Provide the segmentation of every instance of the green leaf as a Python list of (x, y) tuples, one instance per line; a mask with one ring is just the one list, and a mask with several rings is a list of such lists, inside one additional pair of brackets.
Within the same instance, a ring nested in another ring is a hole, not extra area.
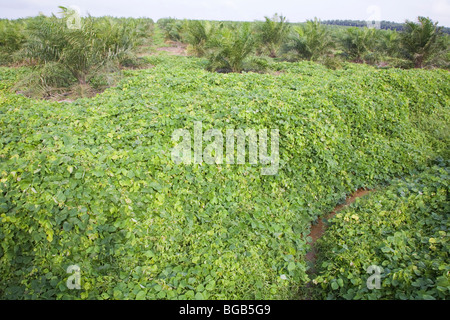
[(63, 230), (68, 232), (72, 230), (73, 225), (70, 223), (66, 221), (66, 222), (63, 223)]
[(210, 291), (214, 290), (216, 284), (217, 283), (213, 280), (211, 281), (207, 284), (205, 288), (206, 288), (206, 290)]
[(204, 300), (204, 297), (202, 293), (199, 292), (195, 294), (195, 299), (198, 300)]
[(140, 290), (136, 296), (136, 300), (145, 300), (146, 296), (146, 292), (141, 290), (141, 292)]
[(333, 290), (337, 290), (339, 287), (338, 283), (337, 282), (333, 282), (332, 281), (331, 286)]
[(290, 262), (288, 265), (288, 271), (293, 271), (296, 267), (295, 263), (294, 262)]
[(121, 299), (123, 296), (122, 292), (120, 290), (116, 290), (116, 288), (113, 292), (114, 299)]

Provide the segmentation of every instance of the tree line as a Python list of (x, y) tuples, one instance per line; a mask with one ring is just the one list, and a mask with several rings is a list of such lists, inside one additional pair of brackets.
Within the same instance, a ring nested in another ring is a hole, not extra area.
[(141, 46), (151, 42), (153, 35), (154, 24), (153, 20), (145, 18), (135, 19), (130, 18), (98, 17), (87, 16), (81, 19), (79, 26), (69, 27), (69, 23), (74, 14), (74, 10), (64, 7), (60, 7), (61, 11), (58, 15), (53, 14), (49, 16), (41, 15), (31, 18), (14, 20), (0, 19), (0, 65), (30, 66), (30, 71), (25, 74), (14, 88), (28, 96), (49, 97), (62, 94), (66, 95), (70, 92), (77, 96), (90, 96), (112, 85), (117, 79), (120, 70), (127, 67), (136, 68), (144, 63), (137, 55), (137, 49)]
[[(346, 26), (349, 27), (366, 27), (367, 25), (367, 21), (359, 20), (323, 20), (322, 23), (326, 25)], [(382, 20), (381, 22), (380, 20), (380, 29), (387, 30), (405, 31), (406, 24), (404, 23), (400, 23)], [(443, 33), (450, 34), (450, 28), (446, 27), (443, 27), (442, 30)]]
[(413, 68), (450, 68), (449, 37), (437, 23), (426, 17), (418, 17), (416, 21), (406, 21), (402, 26), (402, 31), (368, 28), (366, 22), (360, 26), (340, 27), (317, 19), (309, 20), (305, 23), (292, 24), (283, 16), (276, 14), (272, 17), (265, 17), (264, 21), (247, 22), (180, 20), (165, 18), (157, 21), (158, 26), (163, 30), (166, 40), (188, 43), (190, 52), (200, 57), (208, 57), (210, 70), (227, 70), (233, 72), (240, 72), (244, 70), (251, 70), (266, 65), (266, 57), (288, 61), (310, 60), (319, 62), (336, 69), (345, 61), (369, 64), (386, 67)]
[(137, 54), (142, 47), (151, 47), (157, 36), (163, 35), (164, 40), (186, 43), (190, 54), (207, 59), (207, 69), (216, 72), (240, 72), (245, 71), (266, 72), (273, 61), (285, 61), (292, 62), (307, 60), (324, 64), (328, 68), (337, 69), (347, 62), (364, 63), (382, 67), (415, 68), (450, 68), (449, 37), (437, 23), (428, 18), (418, 17), (417, 21), (407, 21), (401, 31), (372, 29), (365, 27), (346, 27), (327, 24), (316, 19), (297, 24), (289, 23), (286, 17), (276, 14), (272, 17), (264, 17), (264, 21), (246, 22), (186, 20), (170, 18), (159, 19), (156, 24), (149, 18), (82, 17), (79, 28), (69, 28), (68, 23), (74, 13), (68, 8), (62, 7), (59, 15), (43, 16), (16, 20), (0, 19), (0, 65), (29, 66), (31, 71), (26, 73), (17, 84), (16, 89), (29, 96), (50, 97), (70, 92), (77, 96), (91, 96), (115, 83), (123, 68), (140, 68), (147, 62)]

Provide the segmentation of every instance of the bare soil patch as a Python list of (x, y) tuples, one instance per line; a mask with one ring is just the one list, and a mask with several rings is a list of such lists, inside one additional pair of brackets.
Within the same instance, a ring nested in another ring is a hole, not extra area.
[[(355, 202), (356, 199), (364, 196), (374, 191), (374, 190), (359, 189), (353, 194), (347, 198), (345, 203), (337, 206), (330, 214), (323, 218), (320, 218), (317, 224), (312, 226), (309, 236), (312, 239), (310, 243), (312, 250), (306, 254), (306, 260), (310, 262), (314, 265), (317, 257), (317, 249), (315, 246), (316, 241), (323, 235), (327, 227), (324, 219), (328, 220), (335, 216), (337, 213), (347, 206)], [(311, 273), (315, 273), (314, 267), (311, 271)]]
[(187, 45), (185, 44), (173, 42), (170, 42), (171, 46), (169, 47), (161, 47), (156, 49), (157, 51), (162, 52), (166, 52), (171, 55), (185, 56), (189, 55), (187, 53)]

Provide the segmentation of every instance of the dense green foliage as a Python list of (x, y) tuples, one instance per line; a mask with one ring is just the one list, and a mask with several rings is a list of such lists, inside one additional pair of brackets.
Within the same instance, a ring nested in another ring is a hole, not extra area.
[[(450, 223), (449, 217), (450, 209), (449, 191), (450, 169), (448, 165), (435, 166), (422, 173), (413, 175), (403, 180), (396, 180), (388, 188), (378, 191), (366, 198), (361, 199), (355, 204), (335, 216), (331, 221), (331, 225), (324, 237), (319, 240), (321, 256), (319, 264), (320, 275), (315, 280), (321, 287), (321, 297), (331, 299), (341, 298), (348, 299), (448, 299), (450, 295), (450, 281), (449, 248), (448, 239)], [(377, 265), (383, 268), (381, 275), (381, 285), (379, 289), (369, 290), (366, 285), (366, 281), (370, 275), (366, 271), (370, 265)]]
[(187, 49), (197, 55), (195, 56), (201, 57), (207, 54), (207, 49), (211, 47), (210, 41), (216, 36), (217, 30), (223, 27), (222, 23), (217, 25), (208, 21), (191, 20), (187, 22), (186, 31), (186, 41), (191, 46)]
[(286, 17), (276, 14), (271, 18), (265, 16), (265, 21), (261, 23), (257, 23), (255, 27), (261, 52), (267, 52), (270, 57), (275, 58), (278, 54), (279, 49), (284, 42), (288, 36), (290, 31), (290, 26), (287, 22)]
[(305, 25), (295, 28), (295, 32), (289, 39), (285, 46), (284, 50), (288, 52), (294, 51), (300, 58), (315, 61), (328, 55), (331, 54), (331, 50), (334, 46), (331, 36), (330, 31), (316, 19), (307, 21)]
[[(5, 51), (16, 54), (10, 56), (24, 59), (33, 65), (33, 72), (26, 75), (18, 85), (17, 89), (30, 96), (47, 97), (69, 91), (84, 90), (89, 97), (89, 91), (111, 85), (111, 72), (117, 72), (122, 66), (136, 66), (140, 64), (134, 53), (139, 46), (148, 42), (153, 30), (153, 22), (149, 19), (122, 19), (108, 17), (96, 18), (92, 17), (80, 18), (79, 27), (69, 28), (68, 23), (75, 11), (62, 7), (61, 17), (53, 15), (48, 17), (42, 15), (37, 17), (14, 23), (7, 21), (2, 24), (7, 36), (4, 43), (0, 43), (0, 52)], [(14, 38), (12, 34), (20, 27), (24, 28), (18, 37)]]
[(24, 32), (25, 24), (23, 20), (19, 20), (15, 22), (8, 20), (4, 19), (0, 19), (0, 65), (8, 64), (14, 61), (17, 54), (25, 41), (25, 36)]
[[(450, 68), (450, 36), (443, 34), (444, 27), (438, 27), (436, 23), (427, 18), (419, 17), (417, 22), (408, 21), (399, 28), (392, 30), (380, 30), (367, 27), (367, 22), (350, 24), (352, 27), (331, 26), (330, 21), (323, 23), (316, 18), (302, 23), (289, 23), (286, 17), (276, 14), (273, 18), (265, 17), (263, 21), (256, 21), (251, 24), (250, 32), (245, 39), (252, 39), (251, 43), (254, 48), (251, 55), (266, 56), (287, 61), (309, 60), (318, 61), (332, 68), (338, 68), (342, 59), (353, 62), (392, 67), (407, 68)], [(212, 58), (229, 53), (225, 60), (233, 59), (232, 54), (234, 50), (223, 49), (230, 46), (229, 42), (232, 37), (238, 37), (240, 31), (249, 23), (239, 22), (225, 22), (181, 20), (168, 18), (159, 20), (158, 24), (164, 31), (167, 40), (189, 43), (194, 54), (200, 57), (208, 55), (211, 51), (210, 43), (215, 43)], [(216, 33), (216, 28), (226, 29)], [(223, 33), (229, 32), (229, 36), (223, 37)], [(387, 29), (386, 25), (382, 22), (381, 27)]]
[(169, 40), (176, 41), (182, 41), (184, 37), (183, 34), (184, 33), (183, 29), (184, 29), (186, 25), (186, 21), (182, 21), (172, 18), (162, 18), (157, 21), (158, 26), (163, 30), (165, 38)]
[(441, 38), (442, 29), (436, 25), (438, 24), (424, 17), (419, 17), (418, 19), (419, 23), (411, 22), (407, 22), (405, 29), (401, 37), (401, 42), (406, 53), (408, 59), (411, 60), (416, 68), (422, 68), (427, 61), (429, 61), (432, 56), (443, 52), (446, 48), (445, 42), (441, 41), (442, 37)]
[(232, 30), (227, 28), (219, 30), (214, 38), (209, 42), (209, 46), (212, 50), (209, 55), (209, 62), (208, 69), (216, 71), (237, 72), (243, 72), (246, 60), (255, 49), (255, 39), (252, 34), (250, 24), (246, 23), (241, 26), (238, 30)]
[[(327, 25), (329, 25), (349, 27), (366, 27), (367, 25), (367, 21), (361, 20), (325, 20), (321, 22)], [(388, 21), (383, 20), (381, 21), (380, 22), (380, 28), (384, 30), (403, 31), (405, 28), (405, 23), (399, 23)], [(446, 27), (442, 29), (444, 33), (450, 34), (450, 28)]]
[[(342, 69), (333, 71), (312, 62), (273, 63), (272, 68), (281, 75), (246, 73), (222, 74), (205, 71), (206, 60), (190, 57), (155, 57), (148, 58), (154, 69), (125, 71), (126, 77), (118, 85), (91, 99), (79, 99), (72, 103), (34, 100), (12, 93), (11, 88), (25, 69), (0, 68), (0, 298), (117, 299), (220, 299), (282, 299), (298, 297), (298, 288), (309, 282), (305, 258), (310, 224), (359, 187), (370, 188), (425, 167), (436, 157), (448, 154), (449, 86), (450, 77), (447, 71), (380, 69), (365, 65), (345, 64)], [(260, 176), (260, 165), (174, 165), (170, 151), (174, 144), (170, 137), (174, 130), (184, 128), (192, 131), (194, 121), (202, 121), (204, 129), (263, 128), (280, 130), (280, 168), (276, 176)], [(74, 263), (81, 267), (81, 290), (68, 290), (66, 268)], [(426, 203), (442, 207), (435, 198)], [(439, 231), (433, 238), (442, 245)], [(434, 191), (422, 189), (427, 198)]]

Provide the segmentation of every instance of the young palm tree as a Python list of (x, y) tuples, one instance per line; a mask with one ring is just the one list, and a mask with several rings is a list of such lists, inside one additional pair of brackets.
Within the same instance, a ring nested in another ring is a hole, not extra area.
[(251, 30), (249, 23), (245, 23), (237, 30), (232, 30), (228, 28), (225, 28), (219, 31), (215, 37), (211, 40), (208, 46), (211, 50), (209, 58), (209, 69), (212, 70), (220, 70), (218, 69), (239, 73), (244, 70), (245, 61), (254, 50), (256, 43)]
[(108, 18), (95, 18), (90, 16), (83, 18), (78, 28), (68, 28), (66, 23), (72, 12), (61, 6), (63, 18), (59, 18), (54, 15), (50, 17), (41, 16), (33, 19), (28, 25), (28, 39), (24, 47), (24, 54), (38, 63), (34, 73), (38, 77), (31, 77), (30, 82), (35, 83), (47, 92), (50, 87), (57, 87), (60, 92), (64, 88), (75, 86), (89, 90), (90, 80), (107, 70), (117, 69), (122, 61), (130, 57), (139, 42), (138, 31), (135, 24), (118, 19)]
[(95, 31), (95, 51), (99, 52), (104, 56), (104, 60), (118, 59), (119, 62), (121, 62), (129, 57), (133, 55), (133, 51), (142, 41), (141, 35), (139, 35), (139, 28), (135, 21), (131, 21), (126, 19), (114, 19), (110, 17), (103, 17), (105, 18), (96, 19), (94, 25), (92, 26)]
[(166, 40), (177, 41), (182, 41), (183, 39), (183, 30), (185, 26), (186, 22), (186, 21), (177, 20), (173, 18), (162, 18), (157, 21), (157, 23), (161, 29), (162, 30), (164, 31), (164, 35)]
[(24, 34), (25, 24), (23, 21), (12, 21), (4, 19), (0, 19), (0, 65), (14, 61), (14, 56), (22, 47), (26, 39)]
[(359, 62), (365, 62), (368, 55), (372, 54), (375, 50), (375, 45), (377, 41), (377, 36), (376, 29), (352, 27), (347, 29), (347, 31), (342, 40), (342, 43), (345, 54), (352, 60)]
[(308, 20), (305, 25), (295, 28), (295, 34), (290, 37), (284, 49), (285, 52), (293, 51), (297, 53), (301, 58), (316, 61), (332, 52), (331, 51), (334, 45), (330, 34), (327, 28), (321, 24), (319, 20), (316, 18), (313, 20)]
[(256, 31), (258, 35), (258, 40), (262, 49), (268, 52), (270, 57), (275, 58), (279, 49), (281, 45), (288, 35), (290, 31), (290, 27), (287, 22), (286, 17), (280, 16), (276, 13), (272, 19), (266, 16), (264, 22), (257, 24)]
[(86, 84), (88, 75), (91, 70), (99, 67), (104, 61), (104, 57), (101, 46), (97, 40), (97, 35), (93, 29), (94, 19), (91, 17), (84, 19), (80, 29), (68, 29), (64, 19), (59, 19), (55, 16), (47, 18), (42, 16), (37, 19), (34, 23), (30, 25), (30, 38), (26, 46), (26, 52), (30, 57), (35, 59), (42, 65), (50, 63), (57, 63), (60, 67), (64, 69), (81, 85)]
[(217, 30), (217, 26), (209, 21), (200, 21), (195, 20), (191, 21), (188, 21), (186, 25), (186, 39), (189, 45), (189, 49), (198, 57), (204, 56), (206, 53), (206, 49), (208, 41), (213, 37)]
[(401, 42), (406, 58), (413, 62), (416, 68), (422, 68), (432, 55), (436, 54), (445, 49), (442, 41), (439, 41), (442, 34), (442, 28), (437, 26), (438, 22), (434, 23), (428, 18), (422, 17), (418, 17), (418, 23), (407, 21), (404, 32), (402, 33)]
[(379, 38), (378, 45), (379, 49), (387, 55), (391, 57), (393, 57), (397, 56), (399, 52), (400, 40), (400, 36), (398, 32), (394, 30), (379, 30), (382, 31)]

